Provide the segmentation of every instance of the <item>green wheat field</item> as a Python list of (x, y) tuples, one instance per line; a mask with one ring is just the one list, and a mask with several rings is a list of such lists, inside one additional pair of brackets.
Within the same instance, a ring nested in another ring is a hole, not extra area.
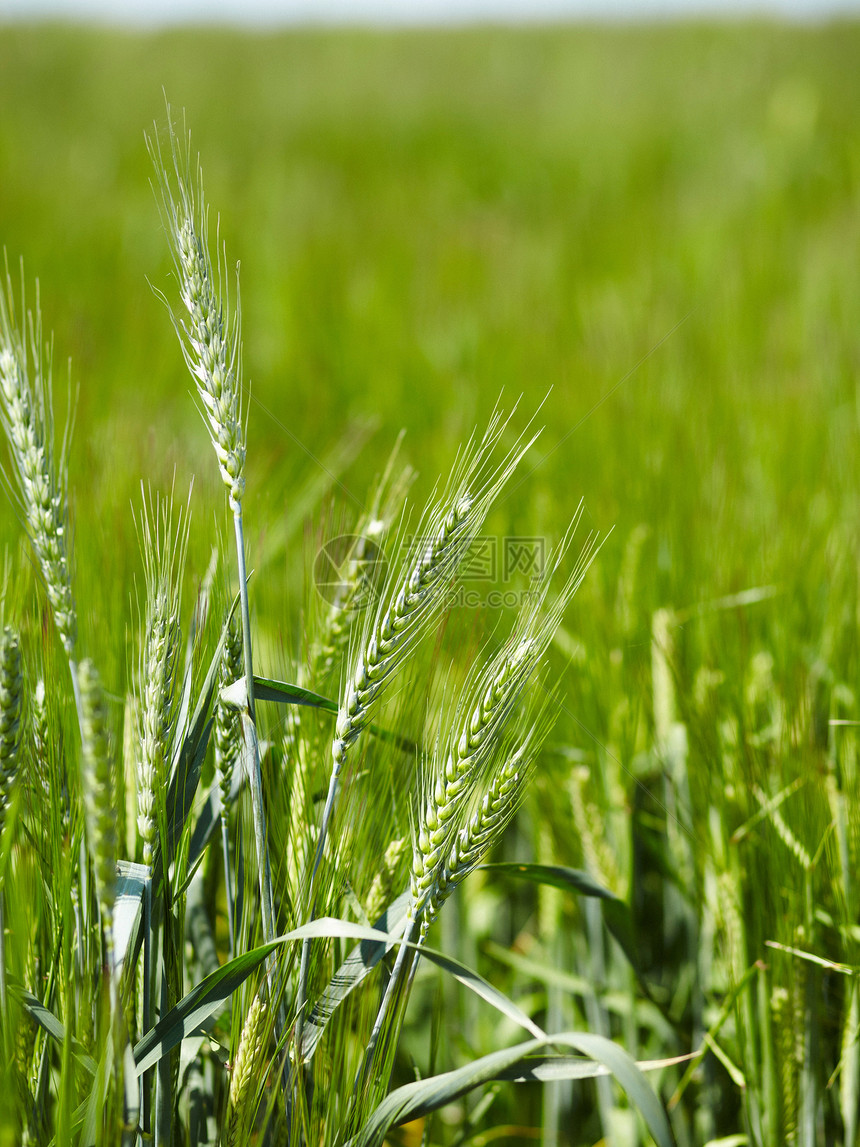
[(348, 1147), (541, 1143), (547, 1147), (856, 1147), (860, 1142), (860, 449), (860, 24), (747, 23), (438, 31), (140, 32), (8, 24), (0, 28), (0, 448), (5, 482), (0, 525), (0, 1144)]

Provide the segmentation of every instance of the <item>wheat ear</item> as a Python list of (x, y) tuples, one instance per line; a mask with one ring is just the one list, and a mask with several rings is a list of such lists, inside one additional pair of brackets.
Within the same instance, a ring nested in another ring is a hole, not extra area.
[(535, 751), (529, 751), (528, 741), (502, 766), (467, 823), (456, 835), (447, 858), (439, 868), (425, 903), (421, 925), (421, 942), (446, 901), (457, 887), (477, 866), (494, 843), (498, 841), (517, 809), (532, 768)]
[(18, 636), (10, 627), (6, 627), (0, 637), (0, 835), (2, 833), (10, 802), (11, 791), (18, 773), (20, 740), (20, 726), (23, 684), (20, 649)]
[(443, 765), (439, 766), (438, 747), (431, 766), (433, 782), (414, 825), (411, 897), (404, 937), (367, 1045), (363, 1067), (356, 1081), (357, 1089), (361, 1080), (370, 1078), (377, 1054), (377, 1047), (407, 966), (413, 960), (411, 944), (416, 939), (426, 911), (433, 899), (440, 905), (448, 860), (460, 828), (469, 829), (463, 807), (468, 808), (479, 780), (485, 773), (490, 761), (501, 750), (504, 727), (513, 708), (534, 668), (539, 648), (534, 640), (517, 632), (467, 689), (467, 702), (456, 709), (451, 731), (443, 741)]
[[(41, 796), (46, 800), (52, 799), (52, 787), (49, 772), (49, 733), (46, 692), (44, 679), (40, 678), (37, 682), (32, 694), (31, 719), (31, 735), (34, 767), (32, 771), (32, 783), (39, 786)], [(64, 793), (64, 802), (68, 793)], [(57, 799), (55, 793), (53, 799)]]
[[(332, 748), (332, 767), (309, 886), (310, 914), (313, 918), (316, 880), (339, 787), (339, 779), (351, 747), (369, 723), (392, 676), (439, 612), (461, 561), (484, 522), (493, 501), (536, 436), (525, 442), (522, 435), (495, 470), (489, 466), (489, 457), (509, 421), (496, 410), (480, 443), (473, 436), (458, 457), (442, 499), (432, 500), (419, 525), (416, 543), (403, 569), (388, 582), (376, 613), (370, 617), (358, 646), (356, 663), (342, 695)], [(300, 1041), (311, 942), (303, 942), (297, 998), (299, 1014), (298, 1037)]]
[(371, 924), (376, 921), (390, 902), (401, 868), (401, 863), (408, 853), (410, 842), (407, 836), (391, 839), (384, 854), (380, 871), (375, 875), (366, 899), (366, 913)]
[(35, 313), (27, 313), (28, 338), (17, 323), (13, 289), (7, 264), (4, 281), (0, 283), (0, 420), (10, 444), (13, 472), (6, 478), (14, 495), (43, 577), (59, 635), (75, 676), (73, 657), (77, 632), (77, 618), (71, 586), (67, 546), (68, 502), (65, 476), (68, 430), (58, 459), (55, 451), (50, 361), (45, 362), (42, 347), (42, 326), (37, 287)]
[(175, 265), (183, 314), (176, 316), (162, 293), (156, 292), (168, 306), (188, 369), (194, 378), (201, 409), (232, 508), (241, 502), (244, 491), (245, 443), (242, 408), (241, 353), (239, 307), (231, 318), (228, 301), (220, 296), (226, 282), (226, 256), (219, 251), (217, 282), (209, 252), (208, 223), (201, 169), (192, 167), (189, 137), (180, 143), (169, 120), (168, 131), (175, 182), (169, 178), (157, 139), (148, 143), (161, 190), (162, 214)]
[(110, 965), (113, 968), (113, 912), (115, 899), (117, 839), (113, 776), (105, 703), (99, 676), (92, 662), (86, 659), (79, 666), (82, 736), (81, 776), (87, 839), (93, 861), (96, 889)]
[[(0, 836), (4, 827), (10, 799), (11, 790), (17, 774), (20, 743), (20, 723), (23, 687), (20, 649), (17, 634), (7, 626), (0, 638)], [(10, 1054), (8, 1035), (7, 988), (5, 950), (5, 908), (4, 889), (0, 886), (0, 1015), (2, 1019), (4, 1053)]]
[(589, 537), (572, 571), (553, 602), (547, 606), (551, 582), (569, 548), (582, 512), (581, 506), (563, 541), (549, 557), (542, 575), (534, 587), (507, 642), (465, 692), (474, 698), (455, 714), (452, 730), (440, 743), (447, 746), (440, 753), (438, 748), (428, 770), (427, 791), (420, 814), (416, 817), (413, 850), (411, 918), (419, 919), (434, 894), (458, 832), (468, 826), (463, 814), (468, 812), (470, 799), (489, 767), (492, 772), (505, 743), (503, 735), (513, 709), (527, 683), (534, 677), (539, 664), (560, 625), (562, 616), (595, 554), (597, 540)]
[(349, 750), (369, 723), (389, 681), (415, 643), (439, 612), (461, 561), (484, 522), (490, 506), (534, 438), (525, 444), (520, 438), (498, 468), (488, 474), (488, 457), (509, 421), (496, 412), (479, 445), (472, 439), (455, 465), (446, 493), (425, 512), (417, 532), (417, 542), (404, 570), (390, 581), (376, 614), (372, 614), (358, 647), (356, 662), (341, 699), (332, 751), (333, 764), (314, 870), (315, 875), (336, 796), (339, 778)]
[[(581, 505), (566, 535), (549, 560), (508, 641), (464, 689), (465, 700), (455, 710), (448, 732), (439, 739), (428, 769), (426, 796), (414, 821), (411, 896), (404, 939), (410, 943), (426, 934), (428, 909), (435, 916), (459, 876), (462, 880), (513, 812), (528, 767), (505, 777), (505, 766), (497, 772), (497, 764), (511, 738), (505, 729), (526, 684), (530, 681), (559, 626), (566, 606), (581, 582), (596, 551), (595, 539), (589, 538), (575, 566), (554, 602), (547, 608), (550, 583), (569, 547), (582, 513)], [(371, 1076), (381, 1034), (408, 962), (415, 966), (408, 943), (402, 943), (367, 1046), (363, 1070), (356, 1083)], [(536, 751), (547, 730), (542, 716), (521, 743), (519, 754)], [(482, 801), (471, 820), (468, 813), (482, 784), (487, 808)]]
[(417, 828), (413, 848), (410, 919), (420, 919), (432, 896), (457, 834), (465, 820), (463, 809), (469, 805), (476, 785), (493, 757), (501, 748), (504, 727), (536, 664), (538, 648), (534, 639), (523, 637), (511, 648), (505, 647), (478, 679), (476, 692), (478, 696), (461, 727), (456, 729), (445, 754), (444, 764), (432, 766), (435, 779), (416, 823)]
[(140, 696), (138, 707), (138, 738), (139, 750), (137, 763), (138, 831), (143, 844), (143, 863), (151, 866), (158, 827), (158, 802), (162, 801), (167, 779), (167, 763), (174, 717), (173, 695), (180, 636), (180, 595), (188, 538), (189, 515), (180, 511), (174, 526), (172, 497), (168, 500), (147, 498), (142, 488), (142, 509), (135, 521), (144, 565), (145, 603), (142, 611), (144, 620), (144, 639), (139, 668)]
[[(215, 749), (215, 765), (220, 794), (221, 812), (220, 817), (224, 866), (230, 954), (231, 958), (235, 955), (235, 935), (234, 902), (230, 861), (228, 817), (234, 770), (239, 753), (241, 735), (240, 718), (237, 711), (219, 699), (216, 707), (214, 733)], [(231, 619), (226, 638), (219, 671), (220, 688), (226, 687), (242, 677), (242, 639), (237, 627)]]
[(239, 1133), (243, 1130), (244, 1116), (258, 1069), (265, 1050), (267, 1009), (265, 998), (261, 992), (257, 992), (252, 1001), (242, 1031), (232, 1072), (229, 1096), (229, 1114), (223, 1140), (225, 1147), (237, 1147), (238, 1143), (246, 1142)]
[(242, 403), (240, 311), (238, 305), (231, 319), (226, 289), (226, 255), (219, 249), (217, 284), (209, 252), (207, 215), (200, 167), (192, 168), (189, 134), (180, 142), (176, 135), (167, 106), (168, 128), (174, 180), (168, 176), (157, 139), (149, 144), (162, 194), (162, 213), (177, 273), (184, 316), (178, 317), (171, 312), (185, 360), (196, 383), (197, 392), (233, 514), (241, 606), (247, 714), (251, 722), (254, 748), (250, 780), (260, 885), (264, 939), (269, 943), (274, 937), (274, 913), (268, 843), (255, 715), (253, 666), (242, 510), (245, 481), (245, 437)]
[(321, 683), (348, 654), (350, 636), (361, 613), (373, 605), (372, 595), (379, 587), (373, 585), (373, 574), (378, 571), (377, 562), (381, 560), (381, 548), (402, 508), (415, 475), (411, 467), (406, 466), (395, 475), (395, 466), (402, 439), (402, 433), (398, 438), (383, 472), (371, 493), (368, 509), (362, 513), (356, 525), (352, 546), (336, 600), (330, 606), (323, 620), (321, 635), (311, 650), (308, 678), (313, 688), (321, 688)]

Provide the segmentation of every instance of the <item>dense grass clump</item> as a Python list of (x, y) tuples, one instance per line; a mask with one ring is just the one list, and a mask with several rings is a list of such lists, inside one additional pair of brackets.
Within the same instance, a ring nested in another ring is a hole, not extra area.
[[(543, 1141), (548, 1144), (856, 1144), (860, 1106), (858, 663), (857, 147), (853, 126), (860, 27), (849, 23), (800, 28), (752, 24), (440, 33), (300, 32), (257, 37), (199, 30), (144, 36), (48, 27), (7, 27), (0, 42), (0, 235), (9, 262), (0, 297), (0, 406), (8, 493), (0, 648), (0, 1008), (3, 1013), (0, 1124), (9, 1139), (43, 1143), (329, 1143)], [(194, 148), (170, 112), (142, 146), (162, 86), (194, 119)], [(581, 515), (613, 535), (576, 561), (569, 524)], [(242, 252), (242, 308), (232, 260)]]

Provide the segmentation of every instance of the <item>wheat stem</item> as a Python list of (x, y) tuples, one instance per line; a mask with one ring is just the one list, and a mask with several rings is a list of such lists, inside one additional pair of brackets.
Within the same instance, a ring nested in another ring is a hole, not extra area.
[(414, 949), (409, 946), (415, 942), (419, 929), (419, 921), (416, 917), (407, 920), (406, 929), (375, 1020), (373, 1028), (366, 1047), (362, 1067), (357, 1075), (354, 1087), (354, 1097), (357, 1096), (359, 1088), (371, 1077), (373, 1067), (377, 1057), (377, 1048), (394, 999), (402, 980), (407, 961), (414, 956)]

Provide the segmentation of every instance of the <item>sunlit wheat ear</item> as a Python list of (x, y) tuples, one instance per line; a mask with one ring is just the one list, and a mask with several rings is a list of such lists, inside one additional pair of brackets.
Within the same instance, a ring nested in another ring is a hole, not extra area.
[(84, 660), (79, 667), (79, 683), (81, 700), (82, 754), (82, 788), (88, 846), (92, 857), (98, 901), (109, 954), (112, 952), (117, 850), (116, 817), (113, 786), (113, 773), (104, 699), (98, 673), (90, 660)]
[(455, 889), (481, 862), (485, 855), (499, 840), (518, 807), (532, 770), (535, 757), (543, 737), (536, 729), (533, 733), (499, 769), (465, 826), (456, 834), (448, 857), (439, 868), (427, 900), (421, 927), (421, 939), (436, 918), (442, 906)]
[(46, 364), (43, 353), (41, 316), (37, 291), (35, 313), (27, 313), (18, 324), (11, 279), (7, 265), (0, 287), (0, 419), (9, 442), (11, 455), (11, 472), (5, 475), (37, 558), (61, 641), (69, 658), (73, 658), (77, 629), (77, 620), (71, 585), (67, 544), (68, 507), (66, 477), (66, 456), (68, 428), (58, 458), (55, 451), (50, 360)]
[[(173, 253), (183, 313), (171, 313), (188, 368), (195, 380), (203, 417), (209, 432), (234, 519), (242, 626), (247, 714), (252, 726), (256, 725), (252, 646), (241, 500), (245, 489), (245, 435), (242, 410), (240, 315), (238, 305), (231, 319), (226, 284), (226, 254), (219, 249), (216, 277), (208, 247), (207, 214), (199, 165), (192, 165), (189, 134), (178, 139), (167, 106), (171, 172), (167, 172), (158, 138), (148, 142), (162, 193), (163, 219)], [(250, 783), (260, 884), (264, 938), (270, 942), (274, 937), (275, 918), (258, 742), (254, 739), (254, 760), (250, 768)]]
[(207, 211), (203, 194), (202, 171), (191, 161), (190, 136), (179, 139), (169, 120), (170, 173), (165, 164), (158, 138), (147, 140), (162, 198), (162, 214), (174, 260), (183, 312), (178, 315), (169, 307), (187, 365), (195, 380), (203, 418), (206, 423), (232, 509), (239, 506), (244, 492), (245, 442), (242, 408), (240, 316), (237, 297), (236, 313), (231, 317), (226, 286), (226, 254), (219, 250), (216, 275), (209, 251)]
[[(239, 713), (219, 699), (216, 708), (214, 732), (216, 777), (219, 785), (221, 810), (220, 816), (228, 924), (229, 946), (231, 957), (235, 952), (235, 929), (233, 887), (230, 857), (228, 817), (234, 770), (239, 754), (242, 733)], [(229, 625), (219, 670), (219, 681), (222, 689), (232, 684), (243, 676), (243, 653), (242, 636), (237, 624), (232, 619)]]
[(31, 729), (34, 757), (37, 767), (41, 766), (41, 775), (40, 780), (44, 782), (47, 776), (48, 754), (48, 740), (49, 734), (47, 704), (47, 698), (44, 679), (40, 677), (32, 694)]
[(31, 770), (33, 787), (38, 788), (45, 799), (51, 799), (51, 789), (49, 767), (49, 733), (46, 690), (44, 680), (40, 677), (33, 691), (30, 712), (32, 755), (33, 766)]
[(144, 493), (140, 515), (135, 518), (144, 567), (145, 603), (139, 606), (143, 621), (144, 637), (139, 667), (137, 791), (138, 805), (138, 830), (143, 846), (144, 864), (151, 865), (157, 831), (157, 803), (165, 793), (174, 711), (174, 684), (180, 640), (180, 596), (188, 538), (189, 516), (187, 507), (174, 515), (173, 499), (148, 499)]
[(252, 1097), (265, 1050), (268, 1032), (267, 1019), (267, 1007), (263, 993), (258, 992), (253, 999), (243, 1027), (232, 1073), (229, 1097), (229, 1113), (226, 1127), (222, 1140), (226, 1147), (234, 1147), (247, 1141), (241, 1135), (248, 1105)]
[[(421, 519), (404, 565), (386, 582), (377, 611), (371, 615), (357, 643), (354, 667), (342, 696), (332, 748), (332, 768), (310, 880), (310, 902), (312, 914), (316, 876), (326, 844), (328, 831), (339, 788), (339, 779), (349, 750), (369, 723), (387, 685), (421, 635), (440, 614), (457, 569), (479, 531), (497, 495), (537, 435), (526, 441), (521, 435), (498, 466), (492, 467), (490, 457), (509, 421), (496, 410), (480, 442), (473, 436), (459, 454), (442, 497), (432, 499)], [(298, 998), (300, 1008), (304, 1006), (310, 943), (305, 941), (302, 951)]]
[(367, 897), (366, 912), (371, 923), (376, 921), (391, 901), (392, 895), (397, 890), (397, 882), (401, 869), (401, 864), (409, 849), (410, 841), (408, 835), (392, 840), (385, 851), (380, 870), (376, 873)]
[(395, 466), (402, 438), (401, 434), (384, 470), (371, 493), (368, 508), (360, 517), (354, 528), (353, 545), (341, 569), (341, 577), (336, 600), (331, 604), (324, 617), (320, 634), (310, 651), (309, 680), (312, 687), (319, 689), (322, 682), (346, 657), (352, 632), (365, 610), (372, 607), (388, 537), (403, 507), (408, 491), (414, 480), (414, 472), (408, 465), (395, 474)]
[[(241, 744), (241, 727), (238, 710), (219, 700), (216, 706), (214, 732), (216, 774), (220, 790), (222, 819), (226, 819), (229, 807), (233, 775)], [(219, 670), (219, 689), (223, 689), (232, 684), (243, 676), (243, 659), (242, 636), (237, 622), (230, 621)]]
[(19, 642), (17, 634), (7, 626), (0, 638), (0, 834), (3, 829), (19, 765), (20, 728), (23, 680)]
[(537, 644), (524, 636), (513, 648), (505, 647), (476, 680), (471, 693), (471, 703), (461, 711), (460, 716), (431, 762), (429, 779), (432, 784), (417, 820), (413, 851), (411, 916), (417, 920), (425, 910), (439, 882), (459, 831), (467, 825), (467, 811), (478, 785), (493, 757), (500, 752), (506, 723), (536, 665)]
[(442, 876), (460, 831), (468, 828), (468, 811), (478, 789), (492, 783), (501, 753), (511, 738), (518, 740), (516, 727), (512, 731), (509, 724), (525, 687), (534, 681), (538, 667), (560, 623), (567, 606), (595, 553), (594, 540), (590, 540), (552, 605), (547, 604), (552, 578), (567, 552), (579, 515), (562, 543), (549, 558), (546, 568), (524, 605), (510, 638), (484, 668), (472, 674), (446, 733), (438, 741), (427, 771), (426, 796), (415, 820), (412, 878), (412, 919), (417, 919), (425, 910)]
[[(518, 729), (516, 720), (517, 706), (524, 689), (534, 678), (542, 658), (558, 628), (565, 609), (596, 552), (593, 539), (589, 539), (575, 567), (553, 602), (547, 605), (551, 581), (568, 549), (581, 514), (581, 506), (565, 538), (548, 560), (546, 568), (522, 608), (512, 634), (494, 657), (472, 674), (463, 689), (463, 698), (439, 737), (427, 767), (424, 799), (413, 817), (413, 859), (406, 939), (423, 938), (429, 923), (459, 879), (463, 879), (502, 830), (513, 812), (529, 770), (531, 757), (544, 738), (548, 724), (543, 716), (534, 723), (526, 712)], [(408, 962), (415, 968), (408, 946), (402, 943), (366, 1049), (361, 1081), (372, 1079), (383, 1032)], [(520, 750), (508, 752), (518, 742)]]
[(376, 614), (372, 614), (358, 645), (355, 666), (342, 697), (332, 752), (336, 768), (342, 764), (348, 750), (367, 725), (387, 683), (431, 621), (438, 616), (461, 561), (484, 522), (493, 501), (533, 439), (525, 444), (520, 438), (496, 470), (489, 470), (488, 459), (508, 421), (496, 414), (479, 444), (472, 440), (458, 458), (444, 495), (430, 504), (419, 523), (406, 566), (389, 581)]

